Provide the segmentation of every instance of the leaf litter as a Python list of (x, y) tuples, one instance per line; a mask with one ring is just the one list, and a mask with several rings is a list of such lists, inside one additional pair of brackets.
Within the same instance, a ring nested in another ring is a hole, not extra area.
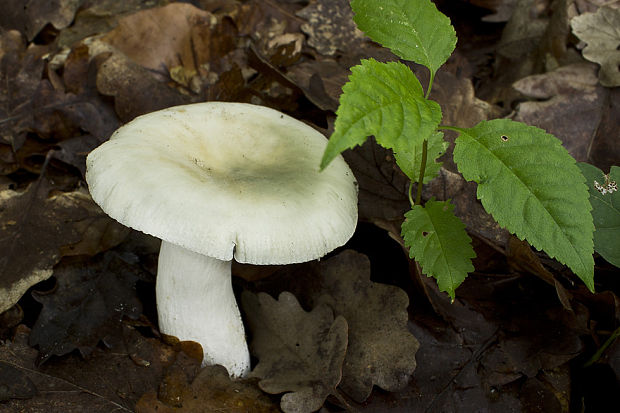
[[(347, 21), (347, 2), (260, 1), (118, 2), (31, 2), (26, 10), (19, 0), (10, 0), (0, 19), (0, 198), (0, 239), (4, 239), (0, 284), (14, 291), (2, 300), (0, 367), (0, 411), (91, 411), (200, 411), (200, 406), (231, 411), (277, 411), (279, 396), (262, 394), (259, 378), (230, 383), (219, 367), (200, 369), (198, 361), (158, 339), (152, 292), (158, 242), (127, 233), (95, 207), (83, 188), (84, 157), (122, 123), (140, 114), (179, 103), (213, 100), (243, 101), (272, 106), (311, 123), (328, 135), (332, 129), (338, 99), (351, 67), (364, 58), (394, 60), (392, 53), (372, 43)], [(283, 364), (277, 393), (289, 392), (281, 405), (292, 412), (299, 408), (362, 411), (569, 411), (577, 405), (600, 406), (618, 391), (617, 342), (606, 349), (592, 367), (582, 368), (581, 360), (594, 353), (620, 322), (616, 269), (597, 257), (597, 295), (586, 292), (565, 269), (513, 240), (484, 213), (475, 197), (475, 185), (464, 182), (447, 161), (436, 179), (423, 189), (423, 199), (450, 200), (466, 224), (478, 256), (474, 272), (458, 291), (453, 305), (411, 264), (409, 273), (390, 263), (404, 260), (405, 255), (385, 250), (374, 240), (355, 241), (370, 257), (349, 251), (322, 262), (253, 270), (253, 277), (234, 283), (246, 291), (294, 292), (286, 301), (270, 299), (272, 317), (294, 324), (293, 313), (301, 320), (291, 329), (307, 340), (316, 364), (309, 375), (287, 378)], [(600, 1), (474, 1), (491, 15), (467, 5), (436, 2), (462, 33), (456, 54), (437, 74), (432, 97), (440, 103), (446, 122), (469, 128), (481, 120), (509, 115), (558, 134), (572, 154), (607, 171), (620, 157), (615, 140), (620, 102), (619, 90), (605, 86), (613, 74), (600, 69), (598, 84), (587, 49), (613, 63), (614, 47), (569, 36), (584, 13), (614, 13)], [(360, 183), (360, 219), (386, 229), (398, 243), (401, 215), (407, 207), (407, 179), (396, 166), (393, 154), (369, 143), (345, 155)], [(254, 367), (271, 365), (281, 353), (264, 352)], [(96, 309), (70, 321), (71, 304)], [(332, 339), (325, 343), (309, 340), (309, 331), (321, 331)], [(28, 288), (54, 274), (58, 287), (41, 296), (53, 283)], [(313, 313), (318, 308), (324, 321), (320, 329)], [(44, 353), (57, 353), (38, 365)], [(39, 345), (40, 354), (27, 343)]]

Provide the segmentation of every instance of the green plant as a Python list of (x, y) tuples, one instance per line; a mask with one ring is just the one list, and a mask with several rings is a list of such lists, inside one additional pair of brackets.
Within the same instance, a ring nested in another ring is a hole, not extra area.
[[(342, 151), (362, 144), (372, 134), (381, 146), (393, 150), (397, 164), (410, 179), (409, 198), (412, 209), (405, 214), (402, 235), (412, 257), (420, 264), (424, 273), (437, 279), (439, 287), (454, 299), (455, 290), (473, 269), (471, 261), (475, 254), (463, 223), (453, 214), (453, 206), (447, 201), (430, 200), (423, 205), (421, 201), (421, 186), (436, 176), (440, 166), (436, 160), (447, 148), (441, 130), (452, 130), (460, 133), (455, 143), (453, 158), (463, 177), (478, 184), (477, 195), (484, 207), (502, 227), (571, 268), (590, 290), (594, 291), (593, 272), (593, 224), (588, 192), (584, 177), (574, 160), (555, 137), (538, 128), (506, 119), (484, 121), (469, 129), (441, 124), (442, 114), (440, 106), (428, 98), (438, 69), (452, 55), (457, 39), (449, 18), (441, 13), (430, 0), (351, 0), (355, 22), (371, 39), (389, 48), (402, 59), (413, 61), (428, 68), (431, 77), (425, 91), (413, 72), (404, 64), (397, 62), (382, 63), (369, 59), (354, 67), (348, 82), (343, 88), (334, 131), (322, 159), (322, 169)], [(411, 189), (417, 181), (415, 199)]]

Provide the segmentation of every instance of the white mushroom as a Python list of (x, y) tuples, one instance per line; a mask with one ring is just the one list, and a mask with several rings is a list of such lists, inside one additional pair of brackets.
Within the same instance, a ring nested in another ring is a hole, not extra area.
[(327, 143), (325, 137), (309, 126), (275, 110), (250, 104), (210, 102), (170, 108), (139, 117), (117, 130), (108, 141), (88, 155), (86, 177), (92, 197), (108, 215), (125, 225), (162, 239), (156, 289), (159, 322), (162, 333), (201, 343), (204, 351), (204, 364), (221, 364), (234, 376), (243, 376), (249, 372), (250, 360), (241, 318), (232, 289), (230, 260), (255, 264), (287, 264), (314, 260), (343, 244), (353, 235), (357, 220), (357, 186), (352, 173), (341, 157), (319, 173), (320, 160)]

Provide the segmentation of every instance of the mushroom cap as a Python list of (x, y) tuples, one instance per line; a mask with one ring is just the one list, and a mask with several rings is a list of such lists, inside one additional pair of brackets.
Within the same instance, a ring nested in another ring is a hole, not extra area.
[(357, 221), (357, 184), (351, 170), (340, 156), (323, 170), (319, 170), (320, 161), (328, 140), (313, 128), (291, 117), (270, 108), (240, 103), (208, 102), (169, 108), (138, 117), (117, 130), (110, 139), (88, 155), (86, 177), (92, 197), (108, 215), (125, 225), (195, 252), (219, 259), (258, 264), (281, 264), (303, 262), (318, 258), (346, 242), (353, 234)]

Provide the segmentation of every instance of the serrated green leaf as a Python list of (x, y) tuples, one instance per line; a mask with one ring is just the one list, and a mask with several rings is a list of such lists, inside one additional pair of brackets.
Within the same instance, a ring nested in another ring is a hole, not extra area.
[(433, 76), (441, 65), (445, 63), (452, 53), (455, 47), (457, 38), (449, 18), (437, 10), (436, 6), (429, 0), (354, 0), (350, 3), (355, 14), (354, 20), (360, 29), (374, 41), (392, 50), (395, 54), (404, 59), (413, 61), (427, 67)]
[(332, 159), (345, 150), (364, 143), (368, 136), (374, 135), (380, 145), (398, 152), (420, 143), (435, 131), (441, 120), (441, 109), (437, 103), (424, 98), (422, 88), (418, 80), (408, 67), (403, 64), (395, 62), (381, 63), (373, 59), (362, 60), (360, 65), (353, 67), (349, 81), (343, 88), (336, 119), (334, 132), (330, 138), (321, 163), (321, 168), (327, 166)]
[(460, 134), (455, 143), (454, 159), (459, 170), (467, 180), (478, 182), (477, 196), (484, 207), (499, 224), (522, 239), (526, 239), (531, 245), (570, 267), (584, 282), (589, 289), (593, 291), (593, 224), (587, 188), (584, 184), (584, 178), (575, 161), (561, 144), (559, 140), (541, 129), (506, 119), (481, 122), (472, 129), (460, 129)]
[(610, 263), (620, 268), (620, 191), (614, 189), (620, 182), (620, 167), (616, 166), (611, 167), (610, 172), (606, 178), (602, 170), (592, 165), (585, 163), (577, 163), (586, 179), (586, 185), (588, 186), (590, 197), (590, 202), (593, 208), (592, 213), (595, 228), (594, 237), (594, 249), (598, 253)]
[[(436, 162), (437, 158), (445, 153), (449, 143), (443, 139), (443, 132), (437, 132), (429, 136), (427, 150), (427, 160), (423, 182), (425, 184), (435, 178), (439, 172), (442, 162)], [(393, 153), (397, 164), (401, 169), (412, 181), (417, 182), (419, 176), (422, 159), (422, 143), (420, 143), (408, 150)]]
[(463, 222), (453, 214), (454, 206), (447, 201), (441, 201), (429, 200), (424, 206), (416, 205), (405, 214), (406, 219), (402, 225), (402, 234), (406, 246), (410, 248), (410, 257), (415, 259), (421, 266), (424, 273), (437, 279), (439, 289), (448, 293), (453, 300), (455, 296), (455, 290), (463, 281), (469, 272), (475, 270), (470, 260), (476, 256), (471, 244), (471, 239), (467, 234)]

